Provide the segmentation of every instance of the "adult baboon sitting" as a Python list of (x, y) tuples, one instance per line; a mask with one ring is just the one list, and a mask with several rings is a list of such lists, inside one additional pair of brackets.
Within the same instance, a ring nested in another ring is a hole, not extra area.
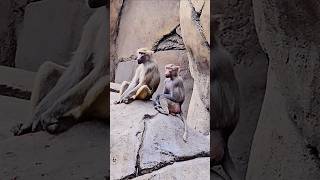
[(134, 100), (138, 99), (143, 100), (147, 100), (151, 98), (153, 94), (157, 89), (160, 82), (160, 74), (158, 69), (158, 65), (156, 63), (152, 58), (153, 51), (150, 50), (146, 48), (141, 48), (137, 50), (137, 61), (139, 65), (136, 70), (135, 73), (134, 77), (132, 78), (131, 82), (124, 81), (121, 86), (120, 91), (120, 96), (119, 100), (115, 102), (115, 104), (124, 103), (128, 103)]
[(94, 0), (89, 1), (91, 7), (99, 7), (86, 23), (79, 45), (72, 58), (70, 65), (66, 68), (52, 62), (46, 62), (40, 67), (35, 80), (31, 98), (31, 103), (33, 108), (31, 117), (24, 122), (19, 124), (13, 128), (14, 135), (18, 135), (39, 130), (47, 130), (52, 133), (58, 132), (61, 128), (62, 119), (66, 117), (71, 117), (77, 119), (84, 115), (93, 115), (102, 118), (107, 118), (108, 93), (107, 91), (109, 66), (106, 53), (107, 47), (107, 11), (106, 4), (98, 0), (96, 6)]

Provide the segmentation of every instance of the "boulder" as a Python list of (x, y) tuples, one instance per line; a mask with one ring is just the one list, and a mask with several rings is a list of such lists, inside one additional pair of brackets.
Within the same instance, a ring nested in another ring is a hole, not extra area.
[(69, 1), (59, 0), (49, 0), (45, 1), (41, 1), (29, 4), (25, 9), (25, 14), (23, 24), (23, 28), (19, 36), (15, 61), (17, 67), (28, 70), (37, 71), (38, 67), (45, 61), (51, 61), (59, 64), (63, 64), (67, 63), (78, 46), (82, 32), (83, 27), (93, 11), (87, 6), (86, 1), (81, 1), (73, 0)]
[(201, 179), (203, 180), (210, 179), (210, 174), (209, 169), (210, 159), (208, 158), (197, 158), (197, 159), (181, 162), (177, 162), (169, 166), (163, 168), (157, 171), (135, 178), (137, 180), (144, 180), (159, 179), (157, 180), (164, 179), (177, 179), (190, 180)]
[[(209, 24), (207, 19), (205, 19), (210, 17), (207, 15), (201, 19), (200, 18), (201, 14), (197, 13), (195, 10), (194, 4), (189, 0), (184, 1), (180, 1), (180, 20), (181, 32), (185, 47), (188, 53), (189, 64), (189, 68), (192, 76), (194, 80), (193, 90), (189, 108), (188, 117), (188, 122), (190, 122), (191, 127), (207, 135), (209, 132), (210, 117), (209, 113), (210, 105), (210, 101), (209, 97), (210, 93), (210, 49), (208, 41), (206, 37), (204, 29), (208, 29)], [(210, 5), (210, 1), (206, 0), (204, 3), (203, 8), (206, 9), (205, 13), (208, 13), (207, 10)]]
[(214, 15), (218, 15), (220, 16), (219, 20), (221, 28), (219, 33), (215, 35), (223, 46), (231, 53), (234, 58), (234, 67), (235, 75), (239, 85), (240, 95), (240, 118), (238, 124), (230, 138), (229, 143), (229, 147), (234, 161), (241, 174), (241, 177), (244, 178), (246, 173), (250, 153), (251, 145), (256, 128), (260, 113), (265, 93), (268, 65), (268, 58), (259, 43), (258, 36), (256, 31), (253, 12), (252, 1), (240, 0), (226, 0), (224, 1), (218, 0), (209, 1), (214, 4), (212, 11)]
[(3, 65), (13, 67), (15, 66), (15, 56), (17, 45), (17, 39), (19, 35), (24, 17), (24, 12), (25, 8), (29, 2), (26, 0), (2, 0), (0, 3), (0, 25), (1, 23), (0, 30), (0, 65)]
[(152, 48), (154, 44), (161, 39), (164, 35), (168, 34), (176, 28), (179, 24), (179, 0), (165, 0), (161, 1), (153, 0), (146, 1), (126, 1), (122, 7), (120, 23), (118, 28), (117, 45), (117, 50), (116, 50), (118, 58), (128, 57), (136, 53), (137, 48), (145, 47)]
[(67, 131), (59, 135), (51, 135), (44, 131), (18, 136), (13, 136), (9, 129), (16, 123), (23, 121), (30, 116), (30, 102), (25, 100), (21, 100), (14, 98), (0, 96), (1, 117), (0, 126), (0, 158), (0, 177), (4, 179), (72, 179), (103, 179), (108, 177), (108, 167), (106, 151), (106, 143), (108, 143), (108, 138), (109, 132), (107, 127), (104, 123), (97, 121), (84, 122), (73, 127)]
[[(187, 164), (198, 164), (195, 160), (204, 157), (209, 157), (209, 138), (190, 128), (188, 130), (188, 142), (184, 142), (182, 138), (184, 127), (182, 122), (179, 118), (172, 116), (167, 116), (160, 114), (151, 119), (143, 119), (144, 114), (152, 114), (156, 113), (153, 107), (152, 101), (135, 101), (130, 104), (122, 104), (114, 105), (112, 102), (118, 98), (118, 94), (111, 92), (110, 97), (111, 106), (110, 110), (111, 114), (110, 119), (111, 139), (110, 143), (111, 179), (132, 178), (137, 177), (144, 179), (142, 175), (151, 173), (155, 174), (159, 174), (172, 172), (171, 167), (179, 169), (182, 168), (178, 165), (174, 165), (179, 161), (183, 161)], [(209, 174), (209, 165), (208, 168), (208, 173), (202, 173), (192, 176), (197, 176), (197, 179), (207, 179)], [(175, 177), (183, 177), (188, 174), (183, 171), (180, 173), (176, 173)], [(111, 84), (110, 87), (116, 88), (119, 87)], [(209, 163), (209, 158), (207, 158), (204, 163)], [(164, 171), (164, 168), (169, 169)]]
[(315, 164), (319, 164), (320, 136), (319, 105), (320, 99), (319, 92), (320, 84), (319, 39), (320, 24), (318, 20), (320, 16), (319, 12), (320, 6), (317, 0), (312, 0), (304, 3), (297, 1), (275, 1), (277, 0), (268, 1), (264, 0), (260, 1), (253, 0), (253, 5), (256, 28), (260, 43), (262, 47), (267, 54), (269, 59), (268, 80), (264, 102), (260, 116), (258, 128), (257, 127), (251, 151), (247, 177), (249, 179), (272, 179), (280, 177), (284, 179), (319, 179), (319, 167)]

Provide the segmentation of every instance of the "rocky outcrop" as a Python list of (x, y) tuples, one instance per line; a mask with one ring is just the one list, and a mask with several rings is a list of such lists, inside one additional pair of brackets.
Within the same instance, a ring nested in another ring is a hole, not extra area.
[[(209, 16), (210, 12), (209, 10), (210, 4), (209, 0), (203, 1), (199, 1), (197, 4), (190, 0), (186, 0), (184, 1), (180, 1), (180, 20), (181, 32), (184, 44), (188, 55), (190, 72), (194, 80), (193, 90), (188, 113), (188, 121), (191, 127), (204, 134), (209, 135), (210, 114), (209, 116), (210, 105), (210, 101), (209, 97), (210, 91), (210, 50), (209, 39), (210, 35), (208, 30), (210, 26)], [(195, 6), (199, 5), (202, 8), (197, 8), (198, 12), (197, 13)]]
[(111, 20), (111, 38), (110, 51), (111, 55), (110, 64), (111, 81), (117, 83), (121, 83), (125, 80), (130, 81), (136, 68), (135, 56), (137, 48), (147, 47), (155, 51), (154, 58), (159, 67), (161, 76), (161, 82), (155, 94), (163, 92), (164, 70), (165, 65), (171, 63), (182, 66), (180, 74), (184, 80), (184, 83), (187, 97), (182, 107), (184, 114), (187, 115), (193, 87), (193, 79), (190, 74), (187, 55), (181, 35), (181, 29), (179, 23), (179, 0), (165, 0), (163, 1), (151, 0), (149, 1), (139, 1), (135, 2), (131, 1), (111, 1)]
[(25, 14), (23, 24), (23, 28), (19, 35), (15, 62), (17, 67), (28, 70), (37, 71), (38, 67), (45, 61), (51, 61), (60, 64), (65, 64), (70, 61), (70, 58), (75, 50), (78, 46), (84, 25), (92, 13), (94, 11), (88, 7), (86, 1), (78, 1), (74, 0), (70, 1), (58, 0), (49, 0), (45, 1), (41, 1), (29, 4), (25, 9)]
[[(152, 114), (156, 113), (151, 102), (143, 101), (135, 101), (130, 104), (121, 104), (117, 105), (111, 104), (110, 113), (111, 111), (110, 127), (111, 131), (110, 152), (110, 159), (111, 165), (110, 170), (111, 174), (110, 179), (147, 179), (151, 177), (161, 176), (162, 177), (170, 176), (173, 178), (187, 177), (189, 175), (191, 176), (186, 179), (208, 179), (209, 173), (209, 138), (204, 136), (200, 133), (190, 128), (188, 130), (188, 142), (184, 142), (182, 138), (184, 128), (183, 123), (179, 118), (172, 116), (167, 116), (160, 114), (151, 119), (143, 119), (144, 114)], [(196, 173), (189, 169), (187, 170), (186, 166), (197, 165), (204, 168)], [(118, 94), (111, 92), (110, 99), (111, 103), (118, 98)], [(118, 86), (111, 84), (111, 89), (117, 90)]]
[(0, 66), (0, 95), (15, 97), (25, 99), (30, 99), (33, 86), (33, 81), (35, 76), (34, 72), (27, 71), (20, 69), (9, 67), (4, 66)]
[(17, 45), (17, 39), (22, 27), (22, 23), (24, 18), (24, 13), (26, 5), (34, 1), (22, 0), (2, 0), (0, 3), (0, 25), (1, 23), (0, 30), (0, 65), (3, 65), (13, 67), (15, 66), (15, 56)]
[(280, 177), (283, 179), (319, 179), (320, 122), (319, 117), (320, 113), (319, 108), (320, 101), (319, 90), (320, 84), (319, 75), (319, 44), (320, 40), (319, 35), (320, 28), (319, 17), (320, 5), (318, 1), (312, 0), (304, 2), (295, 0), (291, 1), (284, 0), (280, 1), (273, 0), (269, 1), (264, 0), (260, 1), (254, 0), (253, 4), (255, 16), (255, 23), (260, 43), (264, 50), (267, 54), (269, 59), (268, 80), (265, 98), (260, 117), (258, 126), (256, 130), (250, 157), (250, 163), (248, 168), (247, 179), (276, 179)]
[(217, 35), (221, 43), (234, 57), (234, 69), (240, 92), (240, 120), (235, 130), (231, 136), (229, 145), (231, 153), (237, 167), (240, 171), (242, 177), (244, 178), (247, 169), (252, 141), (258, 121), (265, 92), (265, 88), (267, 79), (268, 59), (265, 53), (259, 43), (257, 34), (255, 29), (255, 25), (253, 13), (252, 1), (240, 0), (236, 1), (232, 0), (227, 0), (223, 1), (219, 0), (213, 0), (213, 13), (220, 16), (219, 20), (221, 29), (219, 34)]
[(17, 123), (23, 121), (30, 117), (31, 111), (30, 101), (10, 97), (0, 96), (0, 114), (1, 118), (0, 123), (0, 175), (1, 179), (75, 179), (103, 179), (108, 177), (108, 167), (106, 151), (106, 144), (108, 144), (108, 139), (109, 132), (108, 127), (104, 123), (97, 121), (91, 121), (82, 123), (77, 125), (60, 135), (52, 135), (43, 131), (24, 135), (19, 137), (13, 136), (9, 129)]

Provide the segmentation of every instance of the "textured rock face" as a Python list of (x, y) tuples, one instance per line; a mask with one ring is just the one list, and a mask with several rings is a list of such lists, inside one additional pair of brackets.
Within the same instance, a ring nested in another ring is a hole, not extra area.
[(1, 179), (79, 179), (102, 179), (108, 176), (108, 163), (106, 163), (106, 144), (108, 140), (109, 131), (105, 124), (97, 121), (85, 122), (75, 126), (61, 135), (51, 135), (46, 132), (37, 132), (17, 137), (12, 135), (10, 128), (18, 122), (25, 120), (31, 113), (31, 108), (30, 101), (9, 97), (0, 96), (0, 158), (0, 175)]
[[(160, 114), (152, 119), (142, 120), (144, 113), (152, 114), (156, 113), (151, 102), (143, 101), (136, 101), (130, 104), (121, 104), (117, 105), (111, 104), (111, 117), (110, 122), (111, 136), (110, 143), (111, 179), (132, 178), (137, 177), (137, 179), (147, 179), (151, 177), (167, 176), (173, 178), (185, 177), (189, 174), (196, 179), (209, 179), (209, 158), (201, 158), (204, 157), (209, 157), (209, 139), (200, 133), (189, 128), (188, 142), (186, 144), (182, 138), (184, 127), (181, 120), (172, 116), (167, 116)], [(189, 166), (192, 164), (194, 165), (198, 164), (201, 169), (196, 173), (185, 167), (184, 165)], [(118, 98), (118, 94), (111, 92), (110, 99), (111, 103)], [(116, 89), (120, 86), (111, 84), (110, 87)]]
[(17, 40), (21, 27), (24, 15), (25, 6), (26, 6), (28, 1), (26, 0), (2, 0), (0, 3), (0, 58), (0, 65), (4, 65), (14, 67), (15, 65), (15, 56), (17, 45)]
[(193, 87), (193, 79), (190, 74), (187, 55), (181, 35), (181, 29), (179, 25), (179, 0), (166, 0), (162, 1), (152, 0), (146, 1), (111, 1), (111, 38), (110, 51), (111, 55), (110, 64), (111, 81), (118, 83), (120, 83), (124, 80), (130, 81), (136, 68), (136, 64), (134, 61), (134, 56), (138, 48), (147, 47), (155, 51), (154, 58), (159, 67), (161, 75), (161, 82), (155, 94), (163, 92), (164, 70), (165, 65), (169, 63), (180, 65), (181, 69), (180, 74), (184, 80), (184, 84), (186, 92), (186, 99), (182, 107), (184, 114), (187, 115)]
[[(284, 179), (319, 179), (319, 170), (315, 163), (319, 163), (320, 135), (319, 107), (320, 102), (319, 89), (320, 85), (319, 76), (319, 56), (320, 6), (318, 1), (312, 0), (304, 2), (300, 1), (289, 1), (285, 0), (279, 1), (274, 0), (270, 1), (258, 1), (254, 0), (253, 4), (255, 16), (255, 23), (260, 43), (267, 54), (269, 58), (268, 82), (265, 99), (255, 136), (250, 157), (250, 163), (247, 176), (248, 179), (274, 179), (277, 177)], [(275, 108), (276, 103), (279, 108)]]
[[(183, 162), (178, 162), (173, 166), (164, 167), (164, 168), (152, 173), (141, 176), (136, 178), (136, 180), (160, 180), (164, 179), (193, 180), (198, 179), (200, 178), (204, 180), (206, 179), (210, 179), (210, 174), (208, 166), (209, 167), (210, 166), (209, 162), (209, 158), (198, 158), (196, 159)], [(180, 173), (183, 172), (185, 173)]]
[[(180, 20), (181, 32), (185, 47), (188, 53), (189, 65), (190, 70), (191, 74), (194, 79), (194, 83), (192, 95), (189, 108), (188, 117), (188, 122), (190, 122), (190, 126), (205, 134), (209, 134), (209, 127), (210, 121), (209, 112), (210, 104), (209, 106), (210, 80), (210, 74), (209, 69), (210, 55), (209, 38), (209, 14), (210, 1), (201, 1), (194, 3), (190, 0), (186, 0), (184, 1), (180, 1)], [(202, 3), (201, 9), (197, 13), (194, 7), (200, 5), (197, 3)], [(200, 12), (202, 8), (202, 14)]]
[(36, 71), (41, 64), (45, 61), (52, 61), (61, 64), (67, 63), (78, 45), (82, 32), (83, 26), (86, 22), (93, 11), (87, 6), (86, 1), (70, 0), (72, 1), (56, 0), (49, 0), (29, 4), (25, 10), (25, 15), (22, 29), (18, 39), (18, 43), (16, 55), (16, 67), (29, 70)]
[(116, 44), (118, 33), (118, 29), (121, 16), (121, 14), (123, 6), (123, 0), (111, 0), (110, 3), (110, 38), (110, 79), (113, 80), (115, 79), (115, 63), (117, 60), (117, 55), (116, 51), (117, 47)]
[(253, 12), (252, 1), (242, 0), (235, 1), (233, 0), (227, 0), (223, 1), (219, 0), (214, 0), (210, 2), (214, 4), (212, 12), (216, 15), (221, 15), (220, 22), (221, 30), (219, 34), (217, 35), (221, 43), (234, 57), (234, 69), (236, 77), (238, 81), (240, 92), (240, 120), (235, 130), (231, 136), (229, 145), (231, 153), (237, 167), (240, 171), (242, 177), (245, 176), (249, 159), (251, 144), (259, 117), (262, 104), (265, 92), (265, 88), (267, 79), (268, 60), (265, 53), (260, 46), (255, 28)]

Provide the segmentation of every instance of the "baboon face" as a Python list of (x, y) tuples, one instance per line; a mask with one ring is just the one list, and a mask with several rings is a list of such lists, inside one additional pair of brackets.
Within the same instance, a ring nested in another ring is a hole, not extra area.
[(137, 56), (137, 60), (138, 64), (144, 63), (150, 59), (150, 56), (147, 54), (143, 52), (138, 52)]
[(173, 64), (169, 64), (165, 66), (165, 77), (168, 78), (176, 77), (178, 74), (179, 68), (180, 67)]
[(155, 52), (153, 51), (152, 51), (147, 48), (141, 48), (137, 50), (137, 60), (138, 64), (144, 63), (150, 60), (151, 59), (151, 55)]

